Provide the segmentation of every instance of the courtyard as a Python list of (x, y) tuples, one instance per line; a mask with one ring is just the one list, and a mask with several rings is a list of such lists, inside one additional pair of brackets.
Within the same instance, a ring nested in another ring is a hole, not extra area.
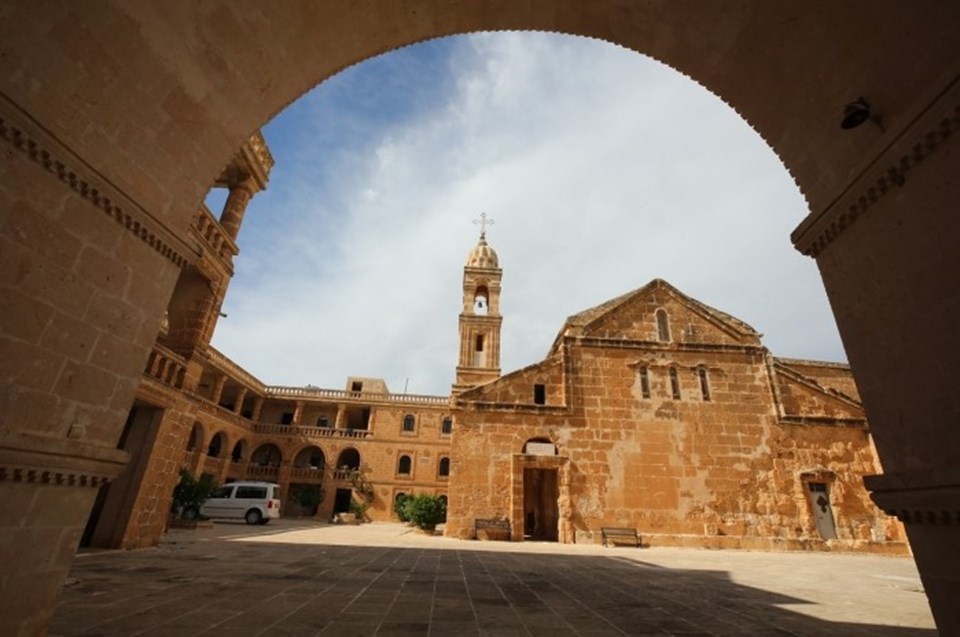
[(49, 633), (57, 636), (276, 635), (572, 636), (659, 635), (738, 637), (773, 635), (907, 637), (937, 635), (913, 560), (907, 558), (829, 553), (779, 553), (661, 548), (603, 548), (599, 546), (465, 541), (421, 534), (406, 526), (389, 523), (341, 526), (284, 518), (264, 528), (219, 522), (212, 528), (168, 531), (157, 548), (134, 551), (94, 551), (79, 554), (55, 609)]

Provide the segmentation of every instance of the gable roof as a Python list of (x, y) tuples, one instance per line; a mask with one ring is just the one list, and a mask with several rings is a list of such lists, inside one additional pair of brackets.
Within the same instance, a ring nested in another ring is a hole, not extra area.
[(657, 288), (664, 290), (690, 309), (732, 333), (745, 337), (754, 337), (759, 338), (763, 335), (745, 322), (717, 309), (707, 305), (683, 293), (665, 280), (657, 278), (643, 286), (588, 309), (568, 317), (554, 341), (551, 352), (556, 349), (565, 333), (572, 328), (585, 331), (598, 321), (612, 312), (635, 299)]

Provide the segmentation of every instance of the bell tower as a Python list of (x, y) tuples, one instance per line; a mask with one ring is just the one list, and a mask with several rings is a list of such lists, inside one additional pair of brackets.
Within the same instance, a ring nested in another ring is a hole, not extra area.
[(477, 245), (471, 250), (464, 268), (463, 281), (463, 304), (459, 319), (460, 344), (459, 357), (453, 390), (455, 394), (478, 385), (497, 379), (500, 375), (500, 336), (502, 320), (500, 313), (501, 270), (496, 252), (486, 243), (485, 226), (494, 223), (483, 213), (479, 222), (482, 230)]

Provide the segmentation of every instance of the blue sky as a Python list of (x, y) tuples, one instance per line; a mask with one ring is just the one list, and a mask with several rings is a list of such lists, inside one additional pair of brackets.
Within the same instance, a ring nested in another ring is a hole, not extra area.
[[(743, 319), (765, 335), (764, 342), (777, 355), (843, 361), (844, 354), (814, 262), (793, 251), (788, 234), (806, 214), (806, 205), (778, 158), (736, 113), (693, 81), (644, 56), (599, 41), (551, 34), (501, 33), (446, 38), (412, 46), (359, 64), (322, 83), (262, 129), (277, 162), (267, 190), (253, 199), (238, 240), (241, 251), (213, 344), (267, 384), (342, 388), (348, 375), (383, 377), (394, 392), (447, 394), (454, 375), (462, 266), (479, 233), (471, 221), (484, 211), (496, 220), (487, 235), (504, 268), (502, 361), (504, 373), (542, 359), (565, 317), (661, 277), (704, 302)], [(209, 203), (216, 214), (222, 197), (213, 195)]]

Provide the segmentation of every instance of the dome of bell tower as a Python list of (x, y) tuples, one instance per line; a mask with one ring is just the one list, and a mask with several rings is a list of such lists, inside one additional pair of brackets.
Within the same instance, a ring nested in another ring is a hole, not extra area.
[(476, 268), (495, 269), (499, 268), (499, 261), (498, 256), (494, 249), (487, 244), (485, 237), (485, 233), (481, 233), (478, 243), (471, 251), (466, 262), (466, 267)]

